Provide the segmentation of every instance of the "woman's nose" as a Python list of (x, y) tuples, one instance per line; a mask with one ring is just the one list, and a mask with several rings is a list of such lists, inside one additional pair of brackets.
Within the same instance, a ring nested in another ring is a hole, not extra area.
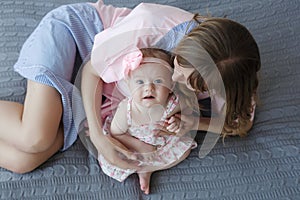
[(172, 76), (172, 80), (175, 81), (179, 81), (180, 79), (180, 75), (175, 69)]

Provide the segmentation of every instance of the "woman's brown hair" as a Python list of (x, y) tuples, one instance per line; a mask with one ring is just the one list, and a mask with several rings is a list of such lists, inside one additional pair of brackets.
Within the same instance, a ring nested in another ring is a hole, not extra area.
[[(261, 66), (259, 51), (258, 47), (254, 39), (248, 30), (240, 24), (231, 20), (224, 18), (207, 18), (183, 38), (176, 48), (174, 52), (177, 57), (178, 64), (183, 67), (193, 67), (196, 69), (191, 75), (188, 80), (194, 89), (202, 92), (206, 90), (208, 86), (216, 91), (216, 93), (221, 92), (219, 83), (215, 82), (215, 73), (212, 73), (212, 66), (208, 66), (208, 64), (203, 62), (203, 49), (207, 52), (217, 68), (222, 79), (225, 89), (227, 108), (225, 122), (225, 127), (232, 129), (237, 129), (251, 119), (250, 113), (253, 111), (252, 98), (256, 99), (256, 92), (258, 85), (258, 80), (257, 73)], [(197, 22), (202, 21), (200, 16), (196, 14), (195, 18)], [(241, 135), (246, 133), (238, 133)]]

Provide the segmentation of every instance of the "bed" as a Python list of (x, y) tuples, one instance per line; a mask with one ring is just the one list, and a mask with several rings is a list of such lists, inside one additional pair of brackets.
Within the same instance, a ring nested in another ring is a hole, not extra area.
[[(168, 0), (143, 1), (146, 2), (167, 4), (179, 7), (192, 12), (208, 13), (214, 16), (226, 16), (243, 24), (252, 32), (260, 48), (262, 63), (260, 74), (259, 97), (259, 102), (253, 128), (247, 137), (227, 137), (223, 143), (220, 139), (211, 152), (203, 158), (198, 157), (199, 149), (194, 149), (187, 159), (178, 165), (170, 169), (153, 173), (151, 181), (151, 195), (144, 195), (139, 188), (138, 177), (134, 175), (130, 176), (125, 182), (120, 183), (103, 174), (95, 158), (89, 154), (80, 139), (67, 151), (57, 153), (33, 172), (21, 175), (0, 168), (0, 199), (69, 199), (122, 200), (127, 199), (131, 200), (200, 199), (256, 199), (278, 199), (291, 200), (300, 199), (300, 33), (300, 2), (296, 0), (285, 1), (281, 0), (184, 0), (180, 1)], [(44, 15), (49, 11), (63, 4), (84, 2), (80, 0), (0, 0), (0, 99), (19, 102), (23, 102), (26, 91), (26, 81), (13, 71), (13, 66), (23, 43)], [(105, 3), (120, 6), (133, 7), (142, 1), (136, 0), (106, 0)], [(197, 136), (197, 143), (203, 142), (203, 137)]]

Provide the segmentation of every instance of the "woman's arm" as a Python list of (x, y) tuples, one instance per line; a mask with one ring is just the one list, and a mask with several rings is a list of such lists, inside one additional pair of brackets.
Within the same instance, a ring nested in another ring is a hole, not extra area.
[[(224, 123), (223, 129), (221, 135), (228, 136), (246, 136), (248, 132), (252, 127), (253, 126), (253, 122), (254, 121), (250, 120), (245, 123), (240, 125), (238, 128), (234, 129), (227, 127)], [(199, 125), (198, 130), (204, 131), (208, 131), (209, 126), (212, 118), (204, 117), (200, 117), (199, 120)], [(211, 132), (218, 133), (218, 132), (215, 128), (217, 127), (211, 126), (210, 129)]]
[(83, 69), (82, 76), (82, 81), (81, 86), (83, 102), (86, 114), (89, 127), (89, 132), (92, 143), (94, 144), (99, 154), (103, 155), (110, 163), (124, 169), (128, 169), (129, 168), (133, 169), (137, 169), (138, 167), (125, 161), (118, 156), (118, 152), (122, 153), (129, 159), (134, 159), (135, 157), (127, 148), (110, 136), (106, 136), (103, 134), (101, 121), (100, 116), (102, 102), (101, 93), (102, 95), (103, 82), (96, 73), (89, 60), (86, 64)]

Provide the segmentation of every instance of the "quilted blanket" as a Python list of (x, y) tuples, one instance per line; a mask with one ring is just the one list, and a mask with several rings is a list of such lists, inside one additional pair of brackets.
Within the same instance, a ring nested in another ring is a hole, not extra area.
[[(107, 200), (130, 199), (161, 200), (170, 199), (174, 200), (193, 199), (226, 199), (235, 200), (280, 199), (291, 200), (300, 199), (300, 26), (300, 2), (296, 0), (285, 1), (281, 0), (184, 0), (180, 1), (168, 0), (143, 1), (146, 2), (167, 4), (179, 7), (192, 12), (217, 16), (226, 16), (243, 24), (252, 32), (260, 48), (262, 63), (260, 75), (259, 102), (253, 128), (250, 132), (248, 137), (242, 138), (236, 137), (226, 138), (224, 143), (220, 140), (209, 154), (201, 160), (198, 156), (199, 149), (195, 149), (186, 160), (171, 169), (155, 172), (151, 180), (151, 195), (145, 195), (140, 191), (137, 175), (132, 175), (125, 182), (120, 183), (103, 174), (95, 158), (88, 153), (80, 139), (67, 151), (58, 153), (41, 166), (32, 172), (22, 175), (13, 173), (0, 168), (0, 199), (50, 199), (84, 199)], [(26, 91), (26, 81), (12, 70), (23, 43), (47, 12), (63, 4), (83, 2), (80, 0), (0, 0), (0, 99), (19, 102), (23, 102)], [(108, 0), (104, 3), (120, 6), (133, 7), (142, 1), (136, 0)], [(203, 138), (199, 135), (196, 139), (200, 144)]]

